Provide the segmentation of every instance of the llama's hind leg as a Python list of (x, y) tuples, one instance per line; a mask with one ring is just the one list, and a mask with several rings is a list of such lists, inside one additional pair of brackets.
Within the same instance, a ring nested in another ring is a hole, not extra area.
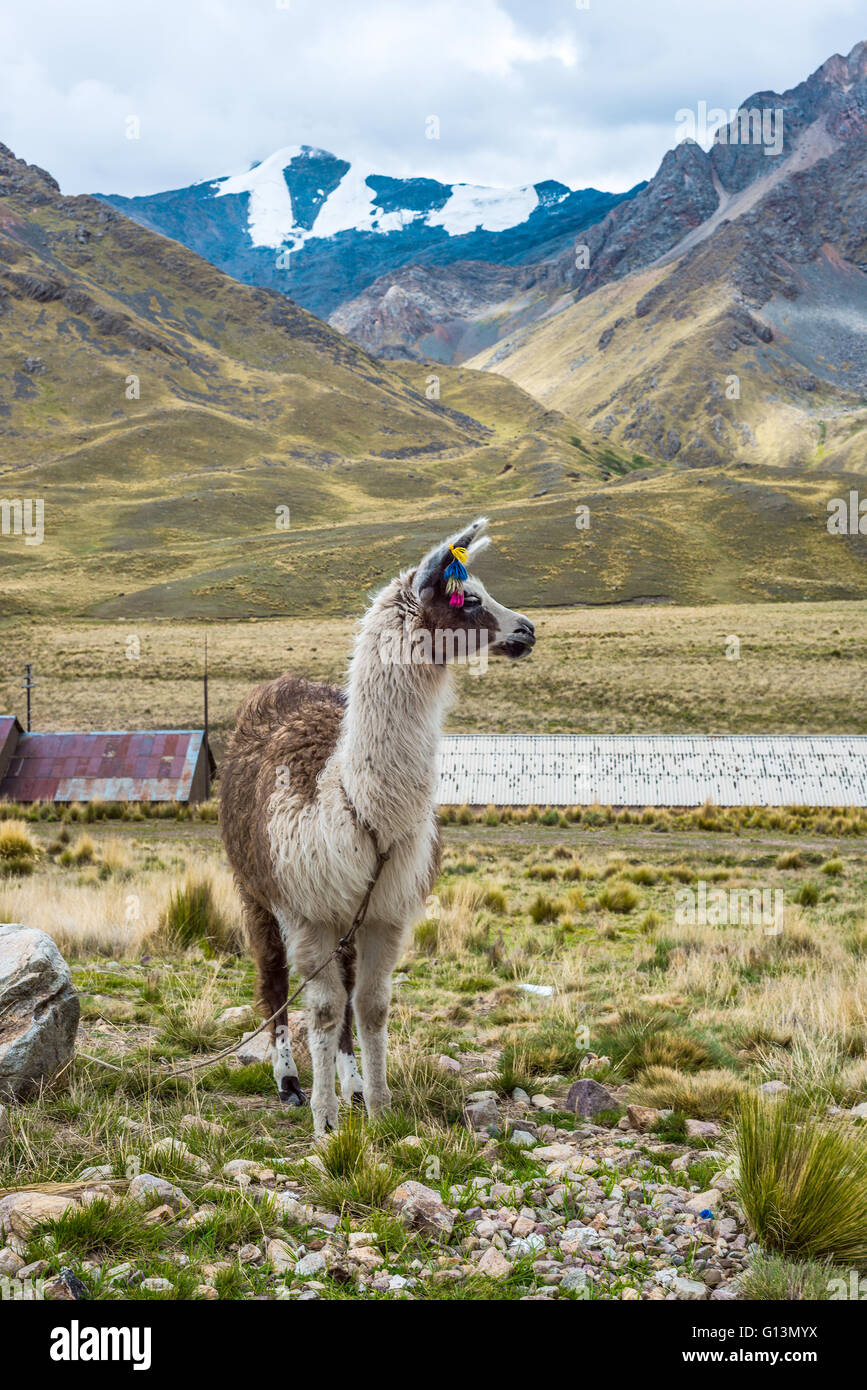
[(343, 982), (347, 997), (342, 1026), (338, 1042), (337, 1071), (342, 1097), (355, 1109), (363, 1106), (363, 1087), (362, 1078), (356, 1062), (354, 1047), (354, 1019), (352, 999), (355, 980), (355, 946), (350, 942), (340, 959)]
[(300, 1086), (289, 1037), (286, 1004), (288, 993), (289, 974), (285, 946), (277, 921), (271, 913), (242, 891), (251, 950), (257, 967), (258, 982), (257, 995), (265, 1017), (276, 1014), (269, 1026), (273, 1058), (273, 1072), (281, 1102), (296, 1106), (305, 1105), (307, 1097)]

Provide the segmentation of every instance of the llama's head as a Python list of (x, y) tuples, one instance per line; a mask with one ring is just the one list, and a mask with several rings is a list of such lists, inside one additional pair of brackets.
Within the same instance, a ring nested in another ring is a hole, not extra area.
[[(420, 607), (422, 624), (432, 635), (441, 634), (446, 640), (433, 646), (435, 662), (450, 659), (449, 653), (460, 649), (459, 635), (474, 633), (486, 643), (488, 651), (514, 659), (528, 654), (536, 642), (534, 625), (525, 615), (501, 605), (492, 597), (473, 571), (473, 561), (491, 542), (486, 534), (487, 518), (479, 518), (429, 551), (409, 578), (414, 596)], [(455, 550), (467, 552), (468, 576), (459, 583), (458, 602), (454, 602), (455, 581), (448, 573), (455, 560)]]

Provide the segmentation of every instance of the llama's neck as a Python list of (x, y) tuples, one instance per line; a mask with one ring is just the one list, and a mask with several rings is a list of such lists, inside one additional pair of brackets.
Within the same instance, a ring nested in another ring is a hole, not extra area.
[(348, 704), (335, 757), (343, 786), (361, 818), (376, 831), (386, 845), (417, 829), (429, 817), (436, 789), (438, 746), (450, 689), (449, 675), (445, 666), (411, 662), (409, 637), (414, 623), (383, 597), (366, 615), (352, 661), (348, 686)]

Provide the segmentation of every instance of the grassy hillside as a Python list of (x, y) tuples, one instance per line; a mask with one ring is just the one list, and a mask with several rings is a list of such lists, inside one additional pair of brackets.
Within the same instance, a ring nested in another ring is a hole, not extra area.
[(859, 375), (834, 366), (832, 345), (834, 320), (847, 318), (843, 307), (854, 294), (856, 315), (861, 293), (857, 277), (830, 253), (799, 279), (799, 294), (793, 303), (781, 296), (770, 299), (760, 313), (747, 311), (740, 285), (751, 253), (738, 228), (729, 228), (678, 261), (667, 260), (603, 287), (472, 358), (469, 365), (502, 374), (598, 438), (661, 461), (722, 466), (737, 459), (756, 465), (812, 467), (819, 463), (849, 471), (863, 471), (867, 399), (846, 377)]
[[(91, 198), (62, 198), (51, 178), (0, 149), (0, 401), (5, 445), (0, 467), (3, 496), (44, 499), (45, 544), (25, 548), (19, 537), (0, 537), (0, 590), (7, 611), (53, 614), (110, 610), (121, 599), (135, 611), (228, 614), (304, 607), (307, 575), (285, 576), (295, 537), (340, 524), (350, 528), (381, 520), (385, 501), (391, 516), (452, 518), (487, 501), (494, 487), (503, 500), (530, 496), (580, 471), (601, 477), (612, 451), (588, 449), (560, 424), (536, 433), (537, 407), (512, 411), (513, 428), (472, 417), (472, 392), (461, 391), (453, 402), (445, 381), (438, 402), (426, 399), (424, 377), (405, 379), (278, 294), (237, 284), (184, 247), (138, 226)], [(348, 570), (355, 588), (375, 579), (379, 565), (364, 554), (370, 535), (354, 543)], [(277, 508), (289, 508), (290, 532), (277, 529)], [(317, 555), (324, 549), (320, 534), (307, 545)]]

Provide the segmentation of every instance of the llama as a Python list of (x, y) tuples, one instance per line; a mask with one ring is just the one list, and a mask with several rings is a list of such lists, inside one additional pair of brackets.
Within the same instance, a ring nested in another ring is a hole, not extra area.
[[(475, 642), (513, 659), (527, 654), (536, 641), (530, 619), (495, 602), (473, 574), (455, 583), (454, 550), (464, 546), (469, 564), (489, 542), (482, 517), (429, 552), (414, 570), (404, 571), (376, 596), (361, 622), (345, 691), (286, 675), (258, 687), (240, 707), (221, 774), (221, 832), (243, 904), (248, 937), (257, 968), (259, 1001), (271, 1022), (273, 1070), (280, 1100), (291, 1105), (305, 1105), (286, 1027), (289, 961), (303, 980), (323, 965), (349, 926), (370, 883), (380, 850), (389, 855), (372, 893), (367, 916), (350, 947), (325, 965), (304, 990), (313, 1078), (311, 1102), (316, 1135), (337, 1127), (336, 1070), (344, 1100), (375, 1116), (391, 1103), (386, 1081), (386, 1037), (392, 974), (407, 935), (434, 883), (439, 868), (439, 835), (435, 807), (437, 750), (450, 687), (449, 658)], [(353, 1013), (360, 1039), (362, 1074), (356, 1066), (353, 1045)]]

